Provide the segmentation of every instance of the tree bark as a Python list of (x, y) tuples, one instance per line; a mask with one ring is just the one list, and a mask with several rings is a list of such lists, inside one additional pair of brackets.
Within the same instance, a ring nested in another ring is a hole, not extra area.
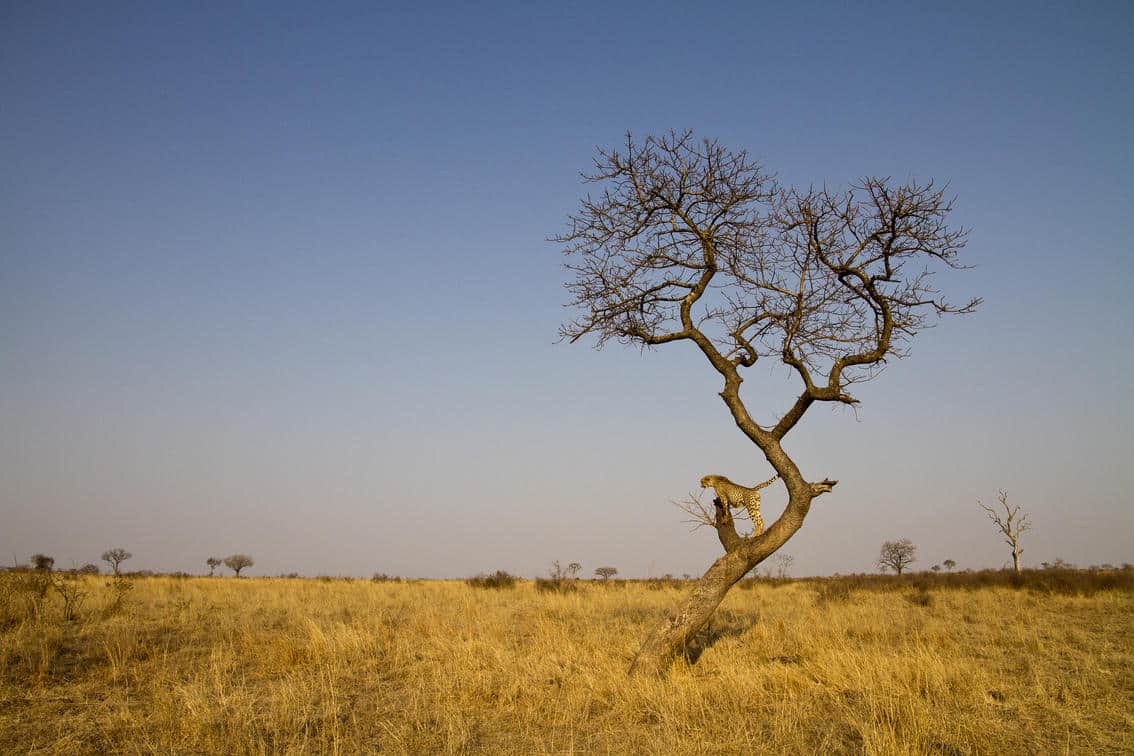
[(668, 618), (653, 630), (641, 647), (630, 668), (630, 674), (650, 674), (658, 676), (664, 675), (676, 654), (682, 651), (701, 628), (706, 624), (729, 590), (754, 566), (736, 550), (724, 555), (715, 562), (698, 582), (674, 615)]
[(632, 663), (629, 671), (631, 675), (664, 675), (676, 655), (684, 649), (709, 620), (730, 589), (752, 569), (777, 551), (802, 525), (813, 498), (832, 489), (837, 481), (826, 480), (816, 484), (805, 484), (796, 471), (797, 481), (788, 481), (789, 502), (780, 518), (760, 536), (744, 538), (737, 535), (734, 523), (726, 507), (716, 500), (716, 526), (725, 554), (717, 560), (699, 580), (674, 614), (664, 620), (649, 634)]

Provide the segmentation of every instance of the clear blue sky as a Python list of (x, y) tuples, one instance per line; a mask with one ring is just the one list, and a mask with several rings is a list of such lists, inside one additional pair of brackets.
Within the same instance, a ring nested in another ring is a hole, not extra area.
[[(229, 4), (3, 2), (0, 12), (0, 553), (5, 561), (43, 550), (64, 566), (94, 561), (111, 545), (133, 551), (132, 568), (201, 571), (206, 557), (247, 551), (257, 560), (251, 573), (462, 575), (500, 568), (535, 576), (554, 559), (618, 567), (625, 575), (700, 573), (720, 549), (706, 530), (690, 534), (673, 505), (711, 471), (752, 483), (772, 474), (717, 399), (718, 379), (696, 353), (679, 345), (649, 353), (554, 343), (566, 299), (559, 250), (547, 241), (577, 204), (594, 146), (616, 144), (623, 134), (690, 128), (759, 157), (786, 182), (843, 185), (867, 174), (947, 180), (958, 199), (954, 220), (973, 229), (966, 257), (977, 268), (941, 282), (953, 298), (985, 297), (977, 315), (946, 320), (861, 393), (860, 414), (816, 408), (787, 443), (808, 477), (841, 479), (789, 545), (797, 575), (869, 570), (882, 540), (909, 537), (920, 545), (920, 567), (953, 557), (962, 567), (1001, 566), (1010, 556), (976, 505), (1003, 488), (1032, 515), (1023, 561), (1132, 562), (1134, 288), (1134, 5), (1124, 2), (998, 4), (691, 3)], [(745, 383), (754, 413), (771, 419), (793, 387), (769, 373)], [(766, 517), (783, 507), (779, 492), (766, 496)]]

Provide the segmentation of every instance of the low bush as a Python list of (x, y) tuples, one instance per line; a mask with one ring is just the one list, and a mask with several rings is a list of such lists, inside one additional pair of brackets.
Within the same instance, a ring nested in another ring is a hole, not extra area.
[(509, 589), (514, 588), (519, 578), (503, 570), (499, 570), (492, 574), (482, 573), (476, 576), (468, 578), (465, 582), (472, 587), (484, 589)]
[(823, 606), (829, 604), (846, 602), (851, 598), (852, 582), (843, 578), (834, 578), (818, 581), (815, 586), (818, 605)]
[(579, 589), (578, 581), (565, 578), (556, 578), (536, 578), (535, 585), (537, 591), (544, 592), (567, 593), (578, 591)]

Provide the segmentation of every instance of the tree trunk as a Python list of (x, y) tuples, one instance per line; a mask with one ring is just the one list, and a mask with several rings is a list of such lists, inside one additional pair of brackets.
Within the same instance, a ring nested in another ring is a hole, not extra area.
[(632, 663), (629, 671), (631, 675), (650, 674), (663, 676), (677, 653), (684, 649), (709, 620), (730, 589), (753, 568), (777, 551), (802, 525), (814, 497), (830, 490), (838, 481), (826, 480), (817, 484), (805, 483), (796, 470), (793, 480), (787, 482), (789, 490), (789, 502), (780, 518), (760, 536), (742, 538), (736, 534), (734, 523), (726, 508), (716, 499), (716, 526), (720, 540), (726, 551), (698, 581), (675, 613), (659, 624), (646, 639)]
[(677, 653), (681, 652), (708, 621), (727, 593), (755, 564), (745, 559), (738, 550), (726, 554), (718, 559), (700, 579), (675, 614), (656, 627), (642, 645), (630, 668), (630, 674), (644, 674), (663, 675)]
[(1019, 559), (1021, 551), (1017, 545), (1013, 543), (1013, 551), (1014, 569), (1015, 573), (1019, 574), (1021, 570), (1020, 565), (1020, 561)]

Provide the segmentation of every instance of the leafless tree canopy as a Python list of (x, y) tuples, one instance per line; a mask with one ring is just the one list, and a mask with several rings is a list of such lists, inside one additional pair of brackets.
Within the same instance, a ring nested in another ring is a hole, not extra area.
[(616, 567), (610, 566), (603, 566), (595, 569), (595, 574), (606, 580), (619, 573)]
[(978, 299), (955, 307), (933, 287), (933, 266), (960, 267), (957, 256), (965, 241), (965, 231), (945, 224), (953, 203), (932, 182), (892, 184), (887, 178), (867, 177), (842, 192), (819, 187), (802, 190), (782, 186), (744, 151), (731, 152), (715, 141), (697, 141), (689, 131), (636, 141), (629, 134), (622, 150), (600, 150), (587, 181), (602, 184), (601, 194), (585, 197), (567, 232), (554, 238), (562, 244), (574, 279), (567, 284), (580, 315), (560, 330), (571, 341), (592, 333), (600, 346), (611, 338), (648, 347), (679, 340), (692, 340), (722, 374), (751, 366), (763, 357), (780, 360), (796, 372), (805, 386), (800, 401), (775, 429), (781, 437), (812, 401), (855, 402), (846, 387), (873, 375), (887, 356), (900, 355), (907, 340), (928, 325), (929, 315), (973, 310)]
[[(555, 238), (565, 253), (574, 318), (560, 332), (572, 342), (591, 335), (599, 348), (612, 339), (646, 348), (679, 341), (692, 342), (724, 380), (720, 395), (738, 428), (757, 446), (788, 492), (788, 503), (780, 517), (764, 531), (740, 537), (726, 502), (714, 498), (712, 509), (694, 496), (679, 504), (697, 524), (712, 524), (726, 553), (702, 577), (677, 612), (647, 637), (630, 670), (657, 673), (708, 619), (733, 584), (779, 549), (802, 525), (814, 499), (833, 490), (837, 480), (809, 481), (780, 443), (815, 402), (856, 403), (850, 386), (875, 376), (889, 357), (903, 355), (909, 340), (941, 314), (970, 312), (979, 300), (953, 305), (934, 286), (934, 272), (957, 267), (966, 232), (946, 223), (953, 204), (935, 184), (867, 177), (844, 190), (785, 187), (748, 155), (683, 131), (637, 141), (628, 134), (622, 148), (598, 151), (593, 171), (583, 177), (599, 189), (582, 200), (566, 231)], [(740, 396), (742, 373), (766, 358), (785, 365), (800, 379), (800, 392), (776, 419), (758, 423)]]
[(235, 572), (236, 576), (239, 577), (241, 570), (254, 565), (254, 561), (250, 556), (243, 554), (235, 554), (227, 557), (223, 560), (224, 564)]
[(1023, 552), (1020, 541), (1021, 534), (1032, 527), (1027, 518), (1027, 514), (1021, 511), (1020, 505), (1009, 505), (1007, 493), (1002, 490), (998, 494), (999, 511), (978, 501), (978, 505), (982, 508), (997, 527), (1012, 550), (1014, 571), (1020, 572), (1020, 557)]
[(877, 562), (878, 567), (883, 570), (891, 569), (900, 575), (906, 567), (916, 561), (916, 547), (910, 539), (883, 542)]
[(114, 548), (106, 551), (101, 555), (101, 559), (106, 562), (111, 566), (114, 575), (118, 575), (120, 571), (120, 563), (131, 558), (132, 554), (123, 548)]

